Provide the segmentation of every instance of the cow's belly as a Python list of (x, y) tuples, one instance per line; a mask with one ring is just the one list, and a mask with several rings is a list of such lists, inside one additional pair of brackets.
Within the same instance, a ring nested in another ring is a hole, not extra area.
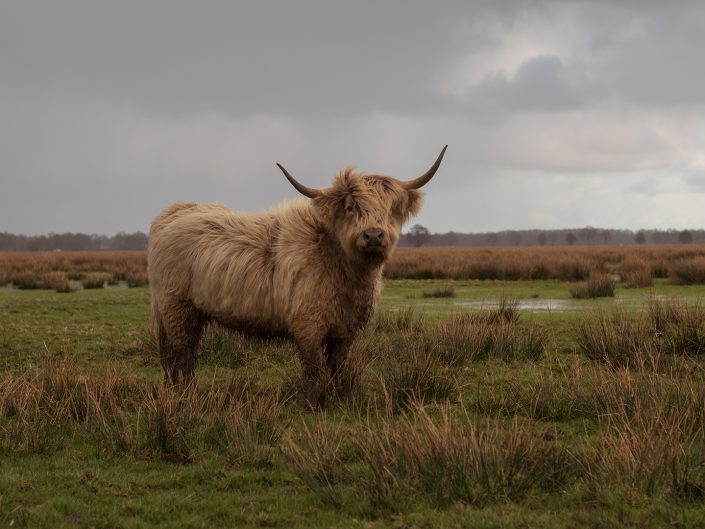
[(238, 317), (230, 315), (217, 315), (210, 318), (214, 321), (231, 330), (245, 334), (252, 337), (261, 338), (285, 338), (289, 337), (289, 333), (284, 325), (278, 322), (268, 321), (264, 321), (253, 318)]

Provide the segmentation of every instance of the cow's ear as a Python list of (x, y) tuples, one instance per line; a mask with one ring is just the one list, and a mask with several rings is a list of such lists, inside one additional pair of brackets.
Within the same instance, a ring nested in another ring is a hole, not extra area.
[(419, 211), (421, 207), (423, 200), (423, 192), (418, 190), (408, 190), (408, 202), (407, 213), (406, 218), (412, 217), (416, 215)]

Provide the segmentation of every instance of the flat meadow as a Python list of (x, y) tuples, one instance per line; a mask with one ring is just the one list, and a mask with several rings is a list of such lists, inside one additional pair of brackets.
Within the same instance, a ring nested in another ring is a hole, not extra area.
[(149, 297), (143, 252), (66, 252), (47, 254), (0, 254), (0, 527), (471, 527), (704, 527), (705, 518), (705, 247), (693, 245), (672, 246), (439, 249), (399, 249), (387, 268), (384, 293), (372, 322), (356, 343), (344, 368), (342, 392), (329, 395), (324, 413), (307, 412), (299, 390), (299, 362), (288, 342), (254, 340), (211, 325), (200, 343), (197, 390), (184, 393), (166, 388), (149, 330)]

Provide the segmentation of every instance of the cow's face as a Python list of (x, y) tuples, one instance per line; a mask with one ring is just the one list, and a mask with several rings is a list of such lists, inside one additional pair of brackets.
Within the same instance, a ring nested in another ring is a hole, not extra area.
[(415, 189), (406, 190), (395, 178), (355, 173), (348, 167), (334, 179), (332, 187), (323, 191), (321, 195), (313, 199), (315, 211), (328, 232), (334, 235), (348, 258), (372, 263), (387, 261), (399, 238), (401, 228), (405, 221), (418, 212), (422, 201), (422, 192)]
[(388, 259), (398, 240), (402, 224), (419, 211), (423, 194), (418, 190), (431, 179), (439, 167), (447, 146), (441, 152), (433, 166), (422, 176), (413, 180), (404, 181), (389, 177), (375, 175), (354, 173), (351, 168), (344, 169), (334, 180), (330, 188), (322, 190), (309, 188), (299, 183), (279, 164), (278, 165), (292, 185), (300, 192), (313, 200), (314, 209), (319, 219), (327, 231), (334, 235), (348, 258), (372, 263), (381, 263)]

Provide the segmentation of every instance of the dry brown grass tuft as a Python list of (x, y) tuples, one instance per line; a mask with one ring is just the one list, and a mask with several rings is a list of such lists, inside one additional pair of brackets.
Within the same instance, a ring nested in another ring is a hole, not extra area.
[(112, 275), (106, 272), (89, 272), (84, 274), (79, 274), (79, 278), (84, 288), (89, 289), (103, 288), (105, 284), (115, 284), (116, 282)]
[(413, 330), (417, 328), (422, 328), (425, 324), (425, 319), (423, 314), (414, 310), (413, 305), (398, 311), (378, 311), (369, 328), (375, 332), (393, 332), (400, 331), (404, 332)]
[(647, 260), (642, 257), (636, 256), (628, 256), (622, 263), (620, 274), (621, 282), (628, 288), (650, 287), (653, 283), (652, 273), (652, 267)]
[(310, 427), (303, 422), (301, 440), (296, 440), (290, 435), (283, 437), (283, 448), (284, 454), (310, 489), (326, 504), (338, 507), (342, 503), (337, 487), (343, 478), (341, 471), (349, 440), (349, 431), (340, 423), (328, 423), (325, 416), (315, 417), (314, 424)]
[(6, 277), (16, 288), (23, 289), (52, 289), (61, 292), (69, 292), (70, 290), (67, 274), (62, 271), (47, 271), (35, 274), (31, 271), (25, 271), (23, 270), (13, 275), (8, 273)]
[(396, 361), (387, 365), (384, 373), (382, 382), (385, 392), (389, 395), (391, 403), (396, 411), (400, 411), (406, 408), (411, 402), (452, 401), (458, 399), (458, 385), (452, 369), (446, 365), (435, 355), (433, 350), (423, 346), (415, 347), (411, 344), (410, 348), (402, 353)]
[(388, 394), (395, 410), (403, 410), (411, 402), (456, 401), (459, 393), (457, 378), (463, 367), (472, 362), (494, 359), (509, 362), (540, 359), (544, 354), (549, 338), (546, 328), (534, 323), (522, 325), (516, 324), (516, 313), (508, 305), (492, 310), (457, 314), (437, 322), (418, 324), (409, 330), (402, 332), (397, 331), (394, 337), (389, 337), (374, 344), (385, 354), (380, 360), (384, 389)]
[(99, 282), (101, 287), (104, 282), (115, 283), (125, 280), (129, 286), (142, 286), (147, 284), (146, 253), (139, 251), (93, 251), (91, 252), (0, 252), (0, 276), (1, 284), (11, 283), (20, 288), (48, 288), (55, 289), (59, 286), (68, 289), (68, 279), (88, 281), (89, 288)]
[(459, 501), (472, 505), (482, 505), (495, 501), (518, 501), (533, 489), (544, 491), (555, 490), (564, 482), (569, 467), (566, 452), (553, 441), (547, 441), (533, 430), (531, 423), (525, 424), (515, 419), (506, 424), (494, 421), (477, 423), (467, 413), (453, 414), (449, 407), (441, 406), (435, 419), (422, 405), (416, 404), (397, 420), (388, 419), (378, 423), (370, 422), (353, 432), (353, 440), (363, 460), (368, 476), (366, 485), (373, 505), (393, 510), (420, 497), (429, 499), (437, 506), (445, 506)]
[(705, 309), (699, 305), (690, 306), (671, 301), (659, 301), (653, 300), (650, 305), (649, 318), (653, 329), (659, 339), (661, 349), (667, 353), (695, 357), (705, 355)]
[(705, 356), (705, 310), (698, 305), (690, 306), (671, 301), (652, 300), (648, 315), (630, 315), (618, 310), (611, 313), (600, 313), (583, 319), (576, 327), (576, 349), (590, 359), (602, 362), (613, 368), (625, 367), (640, 368), (649, 367), (656, 370), (671, 365), (674, 356), (697, 358)]
[(44, 453), (53, 451), (61, 446), (61, 441), (54, 433), (54, 425), (56, 418), (52, 411), (42, 406), (41, 390), (29, 381), (20, 379), (4, 378), (0, 383), (0, 449), (20, 453)]
[(447, 286), (441, 287), (431, 290), (426, 290), (422, 292), (422, 297), (427, 298), (442, 298), (455, 297), (455, 288), (451, 285)]
[(278, 443), (282, 435), (279, 419), (286, 401), (285, 397), (279, 392), (257, 390), (251, 380), (232, 380), (225, 390), (212, 387), (198, 396), (198, 407), (203, 423), (203, 434), (208, 442), (218, 447), (233, 461), (261, 464), (269, 464), (272, 460), (274, 448)]
[(594, 274), (586, 282), (575, 285), (570, 288), (571, 297), (578, 299), (605, 297), (614, 297), (615, 293), (615, 282), (611, 275), (607, 274)]
[(669, 268), (669, 276), (672, 283), (685, 285), (696, 284), (705, 284), (705, 256), (698, 256), (680, 259), (671, 264)]
[(602, 362), (613, 368), (626, 367), (634, 367), (643, 363), (645, 353), (653, 353), (655, 345), (653, 340), (654, 336), (647, 321), (642, 318), (632, 318), (620, 311), (616, 311), (610, 314), (602, 313), (584, 319), (577, 324), (576, 331), (576, 343), (578, 351), (584, 354), (589, 359)]
[(625, 485), (650, 495), (665, 491), (675, 498), (693, 500), (705, 497), (705, 430), (705, 391), (699, 382), (688, 378), (676, 380), (655, 374), (635, 375), (630, 382), (631, 394), (613, 402), (612, 410), (602, 418), (607, 431), (601, 438), (586, 465), (589, 477), (602, 484), (606, 482)]
[(250, 380), (232, 380), (224, 386), (181, 391), (163, 387), (162, 383), (135, 379), (111, 367), (98, 374), (85, 375), (79, 372), (75, 364), (48, 354), (44, 364), (35, 372), (24, 378), (9, 373), (0, 379), (0, 447), (15, 452), (44, 452), (60, 447), (66, 437), (78, 432), (97, 437), (103, 452), (127, 455), (139, 459), (157, 459), (180, 463), (190, 462), (195, 453), (204, 446), (216, 447), (232, 461), (265, 462), (271, 460), (272, 452), (281, 435), (279, 419), (285, 401), (278, 392), (258, 391)]
[(468, 313), (455, 315), (447, 320), (439, 322), (426, 336), (427, 349), (435, 352), (442, 362), (451, 366), (461, 366), (468, 362), (493, 358), (509, 362), (519, 360), (538, 360), (543, 355), (549, 335), (544, 327), (533, 324), (518, 327), (512, 319), (505, 319), (504, 313), (491, 311), (485, 314)]

